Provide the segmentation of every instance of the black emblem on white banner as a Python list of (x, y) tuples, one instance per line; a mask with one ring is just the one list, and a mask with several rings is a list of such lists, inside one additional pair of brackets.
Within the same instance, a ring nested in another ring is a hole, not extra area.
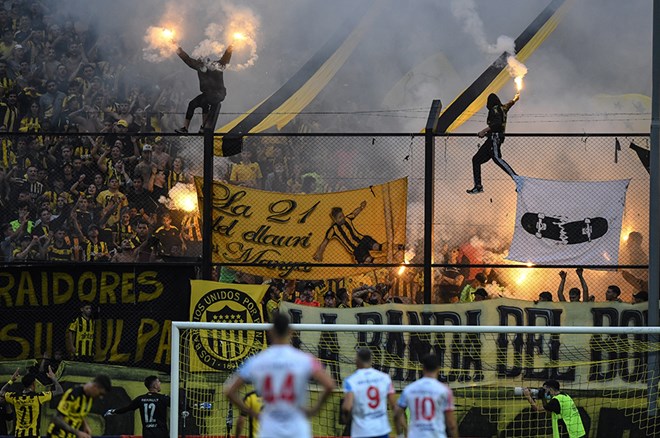
[(527, 232), (534, 235), (540, 239), (546, 239), (555, 240), (563, 244), (577, 244), (590, 242), (603, 236), (608, 232), (608, 223), (606, 219), (601, 217), (587, 218), (577, 221), (568, 221), (564, 218), (553, 217), (547, 216), (542, 213), (525, 213), (521, 219), (521, 225)]

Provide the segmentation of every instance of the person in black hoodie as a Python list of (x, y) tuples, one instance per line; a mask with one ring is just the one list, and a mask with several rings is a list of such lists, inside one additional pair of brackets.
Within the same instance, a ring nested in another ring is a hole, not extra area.
[(187, 133), (189, 128), (190, 123), (196, 108), (202, 108), (202, 113), (203, 119), (200, 131), (201, 133), (205, 129), (213, 129), (217, 118), (217, 114), (226, 95), (226, 89), (224, 85), (223, 73), (231, 58), (233, 47), (229, 45), (219, 60), (215, 61), (196, 59), (192, 58), (179, 46), (176, 53), (189, 67), (197, 71), (201, 93), (189, 102), (185, 117), (184, 125), (181, 129), (176, 129), (175, 132), (182, 133)]
[(501, 152), (501, 145), (504, 140), (508, 110), (519, 100), (519, 94), (517, 93), (512, 100), (503, 105), (496, 94), (492, 93), (488, 96), (487, 103), (488, 112), (487, 121), (487, 127), (482, 130), (478, 133), (479, 138), (488, 137), (472, 158), (474, 185), (473, 189), (467, 190), (467, 194), (475, 194), (483, 192), (483, 188), (481, 178), (481, 165), (487, 162), (491, 159), (511, 177), (517, 175), (508, 163), (502, 159)]

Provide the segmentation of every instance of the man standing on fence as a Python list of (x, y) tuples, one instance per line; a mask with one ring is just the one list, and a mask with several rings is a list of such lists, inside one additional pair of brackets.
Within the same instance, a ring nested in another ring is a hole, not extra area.
[(492, 93), (488, 96), (487, 103), (488, 112), (487, 121), (487, 127), (482, 130), (478, 133), (479, 138), (488, 137), (472, 158), (474, 187), (466, 192), (469, 194), (475, 194), (483, 192), (481, 176), (481, 165), (485, 163), (491, 159), (511, 177), (517, 175), (508, 163), (502, 159), (501, 152), (501, 145), (505, 137), (507, 114), (509, 110), (519, 99), (519, 94), (517, 93), (512, 100), (503, 105), (496, 94)]
[(191, 58), (180, 46), (176, 53), (189, 67), (197, 71), (201, 93), (189, 102), (185, 116), (184, 127), (174, 130), (179, 133), (188, 133), (190, 123), (196, 108), (202, 108), (202, 124), (199, 132), (202, 132), (206, 129), (213, 131), (222, 102), (226, 96), (226, 89), (224, 85), (223, 73), (231, 58), (233, 49), (230, 44), (219, 60), (215, 61), (196, 59)]

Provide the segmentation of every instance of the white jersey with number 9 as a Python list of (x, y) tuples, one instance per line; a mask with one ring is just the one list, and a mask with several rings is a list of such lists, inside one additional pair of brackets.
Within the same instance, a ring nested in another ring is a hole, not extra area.
[(391, 429), (387, 414), (388, 395), (394, 393), (393, 385), (389, 375), (372, 368), (364, 368), (356, 371), (344, 381), (343, 388), (345, 393), (353, 393), (354, 398), (352, 410), (351, 437), (365, 437), (382, 436), (389, 433)]

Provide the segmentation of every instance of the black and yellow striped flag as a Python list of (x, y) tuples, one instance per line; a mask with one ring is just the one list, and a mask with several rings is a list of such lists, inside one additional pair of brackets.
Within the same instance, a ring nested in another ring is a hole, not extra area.
[[(451, 132), (463, 124), (486, 104), (487, 96), (500, 90), (511, 78), (506, 68), (508, 54), (504, 53), (492, 64), (464, 91), (448, 105), (439, 117), (436, 133), (444, 133)], [(515, 41), (516, 59), (524, 63), (529, 57), (556, 28), (559, 22), (566, 12), (573, 0), (553, 0), (522, 33)]]
[(324, 88), (344, 64), (357, 46), (365, 31), (378, 15), (380, 2), (375, 2), (370, 5), (357, 2), (356, 11), (304, 65), (276, 92), (248, 111), (217, 130), (218, 133), (226, 133), (224, 145), (222, 137), (215, 137), (214, 154), (220, 156), (234, 155), (240, 152), (241, 135), (248, 133), (260, 133), (274, 126), (280, 129), (288, 123), (308, 105)]

